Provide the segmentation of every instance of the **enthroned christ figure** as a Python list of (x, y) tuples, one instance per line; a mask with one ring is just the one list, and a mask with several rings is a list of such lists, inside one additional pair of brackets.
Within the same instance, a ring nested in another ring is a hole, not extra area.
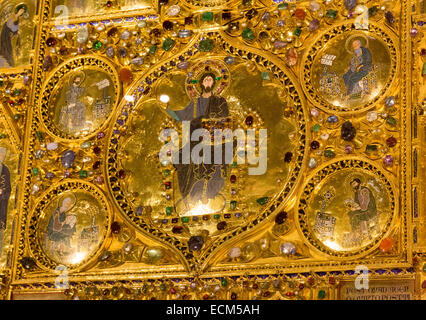
[[(179, 163), (174, 165), (177, 173), (180, 192), (187, 208), (191, 208), (199, 201), (206, 205), (212, 199), (218, 196), (225, 184), (225, 178), (227, 174), (227, 164), (225, 160), (225, 144), (220, 144), (214, 145), (210, 144), (211, 152), (211, 163), (206, 163), (196, 164), (191, 160), (189, 164), (183, 164), (183, 150), (185, 150), (185, 145), (179, 152)], [(196, 130), (205, 128), (205, 123), (210, 123), (217, 129), (223, 128), (224, 123), (230, 123), (228, 104), (224, 97), (214, 95), (216, 83), (216, 76), (210, 72), (206, 72), (201, 77), (199, 82), (201, 89), (201, 95), (193, 101), (185, 108), (179, 111), (174, 111), (170, 109), (166, 109), (169, 115), (177, 121), (181, 122), (186, 121), (190, 121), (190, 135)], [(214, 152), (222, 152), (221, 163), (217, 163), (214, 156)], [(200, 142), (198, 141), (190, 141), (190, 151)]]

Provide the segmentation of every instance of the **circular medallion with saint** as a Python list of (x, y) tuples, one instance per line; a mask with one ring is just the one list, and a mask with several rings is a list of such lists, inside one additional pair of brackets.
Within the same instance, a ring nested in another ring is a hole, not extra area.
[(320, 170), (307, 182), (302, 190), (302, 195), (298, 202), (298, 217), (300, 230), (311, 245), (328, 255), (340, 257), (350, 257), (361, 254), (376, 247), (389, 229), (397, 207), (393, 186), (385, 174), (367, 161), (358, 159), (348, 159), (331, 164)]
[(390, 33), (386, 33), (381, 27), (371, 23), (369, 30), (357, 30), (354, 24), (342, 25), (337, 27), (322, 34), (317, 41), (306, 53), (304, 59), (304, 67), (301, 72), (305, 83), (305, 91), (311, 102), (327, 111), (337, 113), (353, 112), (365, 110), (376, 104), (389, 90), (395, 78), (398, 60), (394, 38)]
[(38, 216), (38, 221), (32, 218), (32, 223), (36, 224), (36, 236), (37, 240), (31, 244), (33, 253), (39, 252), (35, 256), (39, 257), (39, 262), (45, 266), (51, 268), (56, 265), (62, 265), (71, 268), (76, 268), (86, 263), (96, 255), (105, 239), (109, 229), (108, 205), (103, 197), (94, 187), (76, 182), (70, 182), (66, 184), (58, 186), (51, 190), (51, 194), (46, 194), (35, 210), (33, 215)]

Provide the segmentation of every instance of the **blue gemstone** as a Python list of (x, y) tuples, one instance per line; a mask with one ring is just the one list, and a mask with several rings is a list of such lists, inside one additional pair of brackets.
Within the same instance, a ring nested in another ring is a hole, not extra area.
[(327, 121), (330, 123), (337, 123), (338, 121), (338, 117), (334, 115), (329, 117), (328, 117)]

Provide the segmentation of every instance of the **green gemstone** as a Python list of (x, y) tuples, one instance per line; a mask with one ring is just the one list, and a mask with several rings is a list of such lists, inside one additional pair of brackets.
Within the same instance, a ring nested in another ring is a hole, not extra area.
[(213, 13), (211, 12), (205, 12), (201, 15), (201, 19), (204, 21), (212, 21), (213, 19)]
[(252, 4), (252, 0), (243, 0), (242, 3), (244, 6), (247, 6)]
[(326, 295), (326, 294), (324, 290), (320, 290), (318, 293), (318, 298), (320, 299), (324, 299)]
[(378, 146), (376, 145), (367, 145), (366, 148), (366, 152), (377, 152), (378, 150)]
[(245, 28), (247, 29), (243, 30), (242, 35), (243, 39), (248, 40), (246, 41), (250, 41), (254, 40), (255, 36), (253, 32), (250, 28)]
[(330, 9), (328, 11), (327, 9), (326, 16), (326, 17), (334, 19), (338, 16), (337, 15), (338, 11)]
[(394, 117), (388, 116), (386, 120), (386, 123), (394, 127), (396, 127), (397, 123), (397, 121)]
[(368, 15), (370, 16), (374, 16), (379, 10), (378, 6), (374, 6), (368, 9)]
[(4, 139), (8, 136), (5, 134), (1, 134), (0, 137), (0, 139)]
[(422, 268), (423, 272), (426, 272), (426, 262), (423, 266), (423, 270)]
[(166, 210), (166, 214), (168, 215), (172, 215), (173, 209), (172, 211), (172, 207), (167, 207)]
[(220, 76), (216, 77), (216, 80), (219, 81), (223, 78), (222, 77), (218, 77)]
[(192, 84), (197, 84), (198, 82), (198, 80), (191, 80)]
[(315, 124), (313, 127), (313, 132), (318, 132), (319, 131), (321, 127), (320, 124)]
[(167, 169), (167, 170), (164, 171), (164, 176), (166, 177), (170, 175), (171, 171)]
[(285, 2), (281, 3), (278, 5), (278, 9), (280, 10), (284, 10), (288, 9), (288, 3), (283, 3)]
[(426, 61), (423, 65), (422, 71), (422, 75), (425, 76), (426, 74)]
[(174, 39), (168, 38), (164, 40), (163, 45), (163, 49), (166, 51), (168, 51), (172, 49), (175, 43)]
[(157, 50), (157, 46), (155, 45), (154, 45), (150, 47), (149, 52), (152, 56), (153, 55), (155, 54)]
[(302, 29), (300, 28), (296, 28), (293, 33), (295, 37), (296, 36), (299, 37), (302, 31)]
[(98, 40), (94, 42), (93, 47), (95, 50), (100, 50), (103, 46), (102, 42)]
[(212, 51), (214, 47), (214, 43), (212, 39), (207, 39), (200, 41), (199, 47), (200, 51), (207, 52), (208, 52)]
[(220, 218), (220, 214), (215, 214), (213, 217), (214, 219), (219, 220)]
[(39, 169), (37, 168), (33, 168), (33, 175), (35, 176), (39, 175)]
[(269, 199), (269, 197), (264, 197), (257, 199), (257, 203), (260, 205), (266, 205), (268, 203)]
[(83, 143), (82, 143), (80, 147), (82, 148), (80, 149), (87, 149), (91, 148), (91, 143), (89, 142), (85, 142)]
[(324, 152), (324, 156), (328, 158), (331, 158), (335, 156), (335, 155), (334, 151), (330, 150), (325, 150)]
[(270, 80), (270, 76), (268, 72), (263, 72), (261, 75), (263, 80)]
[(235, 160), (232, 164), (232, 168), (237, 168), (238, 164)]
[(79, 177), (82, 178), (87, 178), (88, 174), (89, 173), (85, 170), (81, 170), (79, 173)]
[(221, 282), (222, 286), (225, 287), (229, 284), (228, 283), (226, 279), (223, 279)]
[(145, 283), (142, 288), (142, 292), (145, 293), (146, 293), (147, 289), (147, 285)]
[(237, 206), (237, 201), (232, 201), (231, 200), (230, 205), (231, 210), (235, 210)]
[(0, 79), (0, 87), (3, 86), (4, 82), (3, 79)]
[(21, 90), (20, 89), (16, 89), (14, 92), (15, 97), (16, 96), (19, 96), (21, 94)]
[(181, 219), (182, 223), (189, 223), (190, 219), (189, 217), (182, 217)]
[(160, 286), (160, 290), (163, 291), (165, 291), (166, 287), (165, 284), (161, 284)]
[(38, 131), (39, 132), (36, 132), (37, 137), (41, 143), (42, 141), (43, 143), (44, 139), (43, 133)]
[(14, 116), (14, 120), (17, 121), (19, 121), (20, 117), (20, 115), (19, 114), (15, 114)]

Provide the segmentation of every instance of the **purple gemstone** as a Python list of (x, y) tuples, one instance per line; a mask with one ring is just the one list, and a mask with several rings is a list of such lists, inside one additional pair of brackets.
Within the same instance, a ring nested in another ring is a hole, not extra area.
[(64, 176), (65, 178), (69, 178), (71, 175), (70, 171), (66, 170), (65, 172), (64, 170)]
[(346, 145), (344, 151), (345, 149), (345, 153), (347, 154), (351, 154), (353, 151), (353, 147), (350, 145)]
[(393, 164), (393, 157), (390, 155), (386, 155), (383, 160), (384, 164), (387, 166), (392, 166)]
[(63, 166), (67, 169), (72, 168), (73, 165), (76, 157), (75, 151), (69, 150), (62, 154), (61, 161)]
[(284, 25), (284, 20), (278, 20), (277, 23), (278, 28), (279, 27), (283, 27)]
[(410, 36), (415, 37), (418, 33), (418, 29), (416, 28), (412, 28), (410, 31)]
[(313, 19), (315, 20), (310, 21), (309, 26), (309, 31), (312, 32), (316, 31), (319, 27), (320, 24), (318, 19)]
[(105, 137), (105, 133), (103, 132), (99, 132), (97, 136), (98, 139), (101, 139)]
[(278, 40), (277, 39), (274, 43), (274, 47), (275, 49), (279, 49), (284, 48), (287, 44), (286, 42)]
[(177, 69), (181, 69), (184, 70), (188, 68), (189, 67), (189, 63), (188, 61), (184, 61), (179, 63), (178, 63), (177, 67), (179, 68)]
[(352, 9), (356, 6), (357, 2), (357, 0), (344, 0), (344, 3), (347, 10), (351, 10)]

